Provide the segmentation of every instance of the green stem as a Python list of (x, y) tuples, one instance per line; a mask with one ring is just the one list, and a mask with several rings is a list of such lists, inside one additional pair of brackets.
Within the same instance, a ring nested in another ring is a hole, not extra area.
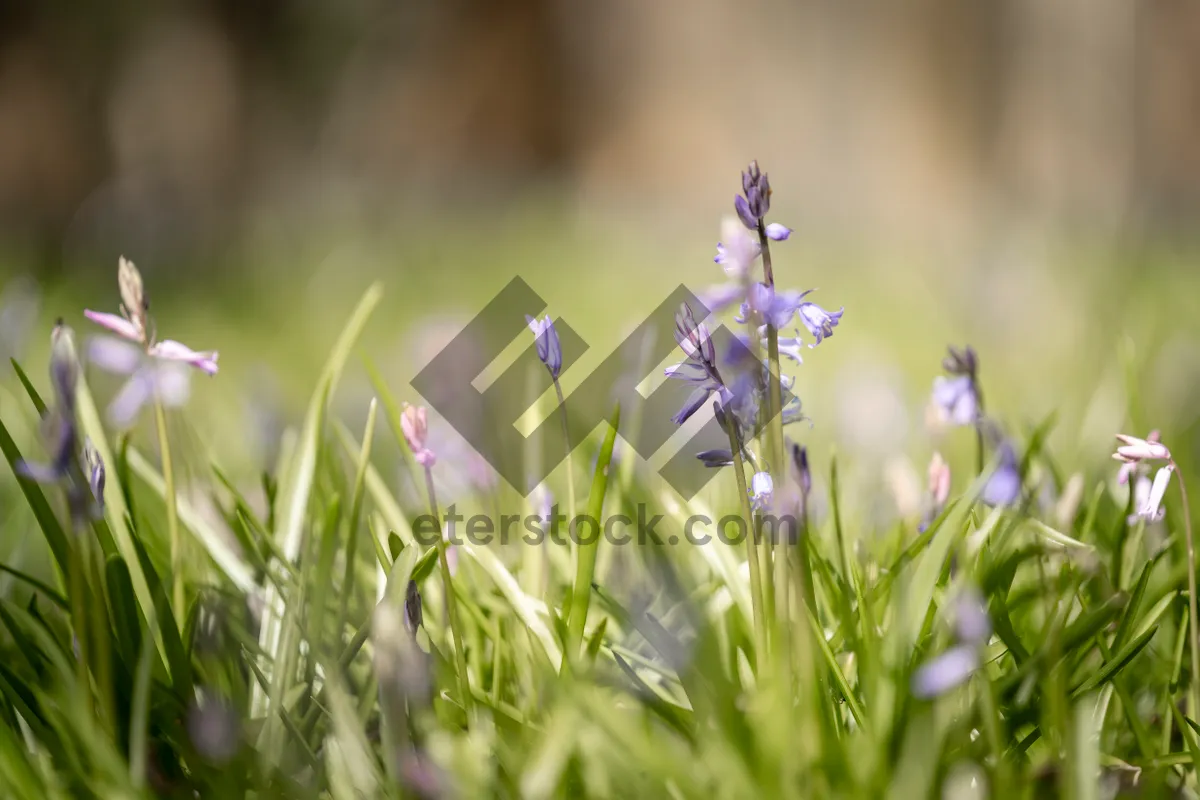
[(740, 454), (741, 448), (736, 434), (733, 429), (734, 422), (730, 419), (728, 434), (734, 463), (733, 465), (743, 514), (747, 523), (747, 544), (754, 632), (757, 659), (760, 666), (765, 662), (767, 647), (766, 621), (763, 604), (763, 590), (757, 543), (757, 532), (751, 507), (744, 471), (744, 465)]
[(563, 393), (557, 377), (553, 377), (553, 382), (559, 405), (559, 415), (563, 431), (565, 452), (569, 520), (568, 521), (568, 534), (570, 534), (570, 527), (576, 516), (575, 481), (574, 482), (572, 448), (566, 407)]
[[(437, 547), (448, 621), (452, 636), (456, 669), (458, 680), (460, 697), (469, 721), (473, 711), (473, 700), (470, 690), (462, 635), (457, 606), (457, 600), (454, 593), (447, 555), (448, 543), (444, 536), (439, 536)], [(431, 468), (426, 465), (425, 470), (426, 485), (431, 512), (440, 530), (441, 524)]]
[(172, 603), (177, 619), (178, 624), (182, 625), (186, 615), (184, 605), (184, 584), (181, 573), (183, 564), (178, 523), (176, 494), (165, 410), (160, 400), (155, 400), (155, 416), (161, 456), (168, 532), (170, 548)]
[(596, 523), (595, 538), (588, 543), (580, 542), (576, 545), (576, 572), (567, 626), (567, 635), (562, 662), (562, 670), (568, 670), (572, 662), (580, 657), (601, 533), (604, 498), (607, 492), (609, 467), (619, 422), (620, 409), (618, 405), (609, 422), (609, 427), (598, 456), (588, 500), (587, 516)]
[(1200, 622), (1197, 618), (1197, 598), (1196, 565), (1193, 533), (1188, 496), (1182, 472), (1172, 460), (1170, 464), (1177, 474), (1177, 481), (1180, 489), (1184, 518), (1185, 538), (1188, 564), (1189, 642), (1191, 673), (1189, 680), (1189, 712), (1193, 719), (1200, 713)]

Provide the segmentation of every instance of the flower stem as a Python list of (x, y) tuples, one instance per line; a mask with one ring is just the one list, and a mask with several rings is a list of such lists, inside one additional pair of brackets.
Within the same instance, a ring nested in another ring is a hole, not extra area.
[(176, 492), (165, 410), (161, 401), (155, 400), (155, 418), (161, 456), (164, 485), (164, 494), (170, 550), (172, 603), (180, 625), (186, 617), (184, 605), (184, 582), (181, 574), (183, 566), (178, 522)]
[[(444, 536), (439, 536), (438, 545), (438, 557), (442, 578), (447, 617), (453, 642), (454, 654), (460, 697), (469, 722), (472, 715), (473, 707), (460, 622), (458, 617), (457, 602), (454, 592), (447, 554), (448, 543)], [(426, 485), (431, 512), (440, 530), (441, 524), (431, 468), (427, 466), (425, 470)]]
[[(784, 463), (786, 449), (784, 440), (782, 412), (782, 381), (777, 328), (767, 319), (768, 379), (768, 437), (767, 458), (776, 480), (784, 480), (787, 473)], [(790, 628), (789, 612), (790, 570), (789, 543), (784, 536), (776, 545), (773, 581), (774, 585), (775, 613), (783, 618), (779, 622), (782, 631)], [(764, 282), (770, 287), (775, 286), (769, 242), (764, 221), (759, 219), (757, 229), (764, 270)], [(786, 659), (789, 655), (789, 648), (781, 653)], [(801, 581), (808, 581), (810, 576), (801, 576)]]
[(1183, 509), (1187, 560), (1189, 616), (1189, 642), (1191, 673), (1189, 683), (1189, 693), (1188, 710), (1193, 719), (1200, 711), (1200, 622), (1197, 618), (1197, 597), (1196, 566), (1194, 540), (1188, 496), (1182, 472), (1172, 460), (1171, 465), (1175, 470), (1180, 491)]
[[(559, 405), (559, 413), (564, 439), (568, 509), (569, 515), (567, 525), (568, 541), (574, 543), (574, 539), (571, 535), (571, 527), (576, 517), (575, 483), (574, 478), (572, 450), (567, 413), (564, 396), (558, 378), (551, 376)], [(577, 575), (580, 568), (580, 549), (577, 544), (572, 547)], [(571, 620), (570, 608), (567, 609), (567, 621)]]
[(747, 524), (747, 540), (749, 572), (756, 654), (760, 668), (765, 663), (767, 647), (766, 621), (763, 604), (764, 598), (757, 542), (757, 534), (754, 515), (751, 508), (744, 470), (744, 465), (740, 454), (741, 447), (731, 419), (728, 432), (734, 464), (733, 465), (743, 514)]

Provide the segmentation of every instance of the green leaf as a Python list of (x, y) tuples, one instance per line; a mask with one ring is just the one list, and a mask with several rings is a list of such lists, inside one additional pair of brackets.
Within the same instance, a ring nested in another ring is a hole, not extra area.
[(23, 477), (16, 468), (24, 459), (4, 424), (0, 420), (0, 448), (18, 480), (19, 485), (46, 539), (51, 551), (63, 575), (69, 574), (69, 546), (63, 530), (37, 482)]
[[(382, 290), (380, 284), (374, 284), (365, 293), (339, 336), (326, 363), (308, 406), (301, 434), (289, 461), (290, 465), (277, 498), (280, 507), (274, 537), (286, 562), (294, 563), (303, 549), (303, 539), (309, 499), (317, 464), (317, 455), (324, 426), (327, 405), (346, 362), (371, 313), (381, 298)], [(274, 586), (268, 586), (264, 602), (260, 638), (262, 649), (273, 662), (279, 660), (282, 618), (285, 610), (284, 599)], [(261, 685), (255, 685), (252, 702), (252, 713), (263, 716), (269, 704)]]
[(576, 573), (564, 650), (563, 669), (568, 669), (571, 661), (579, 657), (587, 616), (598, 549), (603, 527), (603, 508), (608, 482), (608, 473), (620, 419), (620, 408), (618, 404), (608, 422), (608, 428), (597, 459), (587, 506), (587, 517), (595, 521), (598, 528), (592, 541), (585, 543), (581, 541), (576, 547)]
[(39, 416), (43, 417), (47, 414), (48, 408), (40, 395), (35, 388), (24, 370), (15, 358), (9, 358), (14, 371), (29, 397), (35, 408)]

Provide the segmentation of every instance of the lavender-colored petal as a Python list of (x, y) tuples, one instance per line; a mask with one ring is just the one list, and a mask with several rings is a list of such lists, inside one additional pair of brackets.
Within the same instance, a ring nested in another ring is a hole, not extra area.
[(1160, 521), (1165, 515), (1165, 509), (1160, 508), (1169, 484), (1171, 475), (1174, 468), (1170, 464), (1159, 469), (1156, 474), (1154, 480), (1144, 504), (1137, 511), (1138, 516), (1149, 521)]
[(85, 309), (84, 314), (91, 321), (128, 340), (140, 343), (144, 341), (144, 333), (136, 324), (121, 316), (107, 313), (94, 311)]
[(160, 362), (156, 367), (153, 374), (154, 382), (154, 390), (157, 397), (166, 407), (179, 407), (186, 403), (190, 395), (190, 374), (182, 364), (174, 362)]
[(744, 299), (744, 288), (740, 283), (732, 282), (721, 283), (709, 287), (698, 294), (697, 298), (708, 311), (715, 314)]
[(993, 506), (1003, 506), (1012, 504), (1020, 497), (1022, 482), (1018, 468), (1014, 451), (1009, 443), (1005, 442), (1000, 445), (1000, 463), (988, 478), (981, 494), (981, 499), (986, 503)]
[(670, 366), (664, 369), (664, 373), (667, 377), (697, 383), (706, 382), (709, 378), (708, 372), (702, 365), (690, 360), (674, 365)]
[(65, 473), (58, 469), (53, 465), (20, 460), (15, 464), (14, 469), (19, 476), (42, 484), (53, 484), (65, 477)]
[(758, 221), (752, 212), (746, 198), (741, 195), (736, 195), (734, 201), (735, 210), (739, 219), (745, 227), (751, 230), (756, 230)]
[(108, 410), (108, 415), (113, 424), (119, 429), (129, 428), (136, 419), (144, 405), (151, 399), (153, 392), (153, 379), (144, 369), (136, 372), (129, 378), (110, 404)]
[(552, 321), (548, 315), (540, 320), (527, 315), (526, 319), (530, 329), (534, 333), (537, 353), (539, 358), (551, 373), (552, 377), (557, 378), (561, 370), (562, 360), (561, 345)]
[(765, 226), (765, 231), (768, 238), (775, 241), (786, 241), (792, 233), (792, 229), (779, 223), (772, 223)]
[(88, 361), (106, 371), (118, 374), (129, 375), (136, 371), (143, 361), (145, 354), (136, 346), (128, 342), (108, 337), (92, 337), (87, 344), (87, 353)]
[(215, 351), (195, 351), (180, 342), (172, 340), (163, 340), (154, 345), (150, 352), (152, 356), (186, 363), (201, 370), (210, 375), (215, 375), (218, 370), (217, 360), (219, 354)]
[(934, 381), (932, 397), (934, 405), (943, 419), (952, 424), (962, 426), (973, 424), (976, 420), (978, 412), (977, 397), (972, 376), (967, 375), (959, 375), (952, 377), (938, 376)]
[(814, 347), (819, 344), (825, 338), (831, 337), (844, 312), (844, 307), (835, 312), (830, 312), (811, 302), (804, 302), (799, 304), (797, 311), (801, 320), (809, 330), (816, 340)]
[(960, 645), (948, 650), (925, 664), (917, 670), (912, 679), (912, 691), (915, 696), (922, 699), (929, 699), (939, 696), (964, 683), (980, 666), (978, 651), (973, 646)]
[(672, 417), (672, 422), (677, 425), (682, 425), (702, 407), (706, 401), (711, 391), (709, 387), (705, 386), (697, 389), (690, 394), (682, 409)]

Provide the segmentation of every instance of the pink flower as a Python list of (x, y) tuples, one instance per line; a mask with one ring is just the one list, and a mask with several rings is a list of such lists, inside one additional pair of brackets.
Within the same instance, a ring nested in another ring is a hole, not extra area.
[(1115, 438), (1123, 444), (1119, 445), (1112, 458), (1127, 464), (1134, 464), (1149, 460), (1171, 460), (1171, 454), (1168, 448), (1156, 440), (1148, 440), (1118, 433)]
[(431, 468), (436, 462), (436, 454), (426, 446), (428, 434), (427, 414), (425, 407), (406, 405), (402, 412), (400, 421), (403, 434), (418, 463), (427, 468)]

